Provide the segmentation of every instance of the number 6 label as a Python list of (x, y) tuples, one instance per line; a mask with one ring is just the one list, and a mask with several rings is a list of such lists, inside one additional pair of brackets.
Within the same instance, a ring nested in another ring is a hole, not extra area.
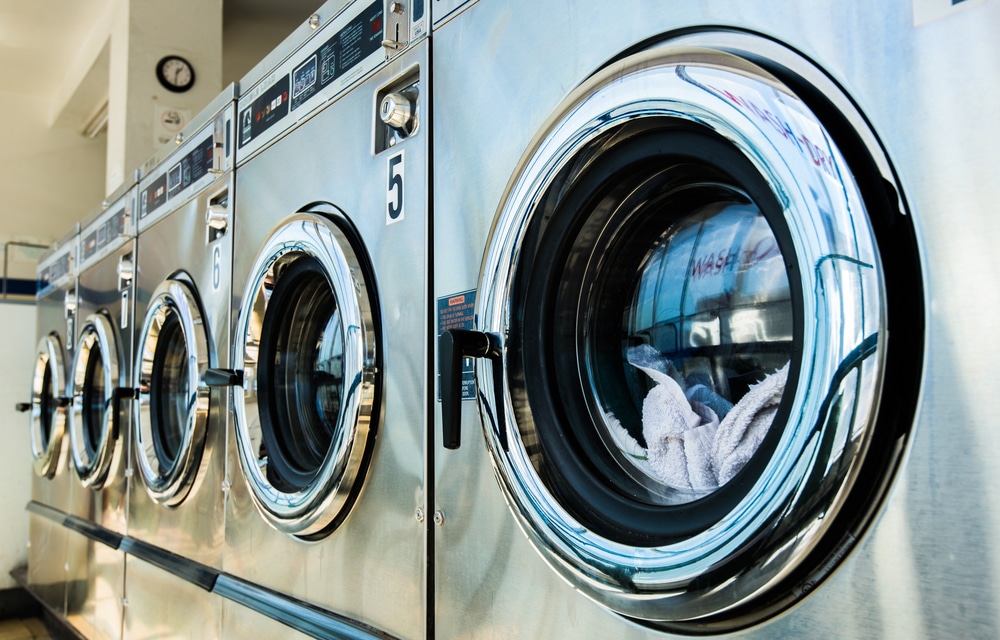
[(386, 219), (386, 226), (404, 219), (404, 160), (403, 151), (398, 153), (388, 158), (388, 173)]
[(213, 249), (213, 258), (212, 275), (213, 289), (218, 290), (221, 285), (222, 259), (221, 248), (217, 243)]

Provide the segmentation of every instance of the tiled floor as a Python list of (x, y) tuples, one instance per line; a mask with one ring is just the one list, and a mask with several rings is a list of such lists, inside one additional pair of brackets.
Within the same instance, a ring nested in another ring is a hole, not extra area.
[(30, 640), (43, 639), (48, 640), (52, 638), (41, 621), (33, 618), (21, 619), (0, 620), (0, 640)]

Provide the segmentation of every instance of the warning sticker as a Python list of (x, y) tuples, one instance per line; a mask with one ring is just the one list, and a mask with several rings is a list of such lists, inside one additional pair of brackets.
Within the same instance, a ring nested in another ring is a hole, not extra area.
[[(472, 290), (443, 297), (438, 299), (438, 335), (447, 330), (473, 330), (475, 326), (475, 306), (476, 290)], [(471, 357), (463, 360), (462, 391), (462, 400), (474, 400), (476, 396), (473, 363)], [(438, 399), (440, 402), (440, 383), (438, 389)]]
[(913, 18), (914, 26), (919, 27), (923, 25), (985, 3), (987, 0), (913, 0)]

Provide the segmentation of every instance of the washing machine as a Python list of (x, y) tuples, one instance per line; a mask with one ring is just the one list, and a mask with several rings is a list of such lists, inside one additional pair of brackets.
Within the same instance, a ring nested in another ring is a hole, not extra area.
[(232, 136), (236, 87), (231, 84), (179, 134), (176, 148), (164, 150), (145, 164), (139, 185), (137, 259), (135, 277), (136, 331), (133, 363), (132, 478), (129, 495), (126, 571), (128, 575), (123, 638), (143, 638), (166, 633), (180, 637), (219, 636), (220, 600), (209, 593), (222, 561), (226, 437), (230, 428), (228, 389), (210, 389), (202, 378), (209, 368), (229, 366), (231, 227), (234, 145)]
[(361, 634), (414, 638), (425, 637), (426, 528), (424, 482), (427, 380), (428, 134), (428, 44), (422, 3), (369, 1), (325, 4), (309, 22), (316, 30), (298, 31), (270, 57), (281, 61), (271, 69), (264, 64), (241, 81), (237, 131), (236, 220), (234, 227), (232, 369), (217, 376), (234, 384), (234, 422), (229, 446), (224, 565), (214, 590), (224, 595), (224, 637)]
[(33, 472), (31, 483), (31, 501), (28, 505), (29, 517), (28, 588), (50, 609), (60, 615), (66, 612), (66, 586), (67, 532), (61, 522), (71, 505), (71, 494), (75, 480), (67, 462), (68, 436), (66, 432), (69, 397), (68, 377), (73, 351), (73, 340), (76, 312), (76, 260), (79, 229), (78, 224), (42, 256), (37, 266), (37, 317), (36, 334), (38, 349), (32, 372), (29, 401), (18, 405), (18, 409), (28, 414)]
[(121, 186), (82, 222), (78, 250), (75, 345), (69, 370), (66, 433), (69, 445), (67, 462), (75, 479), (64, 525), (68, 531), (66, 620), (88, 638), (120, 638), (125, 577), (124, 556), (119, 547), (126, 530), (128, 483), (126, 468), (132, 390), (131, 369), (133, 326), (132, 280), (135, 251), (135, 182)]
[(991, 171), (998, 159), (997, 128), (988, 112), (999, 97), (1000, 50), (988, 33), (1000, 23), (1000, 4), (985, 2), (698, 2), (653, 8), (647, 3), (435, 2), (432, 61), (434, 156), (434, 288), (440, 393), (434, 452), (434, 622), (438, 637), (650, 638), (736, 633), (741, 637), (994, 637), (998, 634), (997, 551), (1000, 482), (992, 472), (997, 404), (987, 372), (1000, 344), (980, 322), (1000, 308), (993, 267), (961, 256), (987, 255), (999, 237), (991, 209), (1000, 192)]

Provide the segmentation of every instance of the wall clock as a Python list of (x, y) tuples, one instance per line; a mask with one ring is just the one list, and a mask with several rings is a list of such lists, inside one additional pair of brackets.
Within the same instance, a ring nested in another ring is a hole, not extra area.
[(162, 58), (156, 65), (156, 73), (158, 81), (168, 90), (179, 93), (189, 90), (195, 82), (195, 72), (191, 63), (184, 58), (174, 55), (169, 55)]

